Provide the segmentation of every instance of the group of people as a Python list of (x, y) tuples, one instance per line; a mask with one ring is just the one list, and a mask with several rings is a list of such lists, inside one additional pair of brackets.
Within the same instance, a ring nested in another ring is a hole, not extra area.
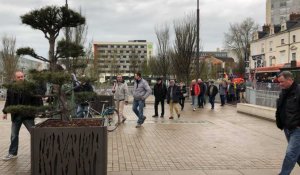
[[(277, 103), (276, 118), (276, 123), (278, 128), (284, 131), (288, 144), (280, 175), (289, 175), (297, 162), (300, 167), (300, 86), (294, 81), (292, 72), (284, 71), (278, 75), (279, 84), (282, 89)], [(154, 87), (155, 105), (154, 104), (155, 112), (154, 117), (158, 117), (158, 104), (161, 103), (162, 111), (160, 117), (164, 118), (164, 100), (167, 99), (167, 102), (170, 106), (170, 114), (169, 119), (174, 119), (174, 115), (173, 109), (175, 109), (178, 118), (180, 118), (179, 104), (182, 111), (184, 107), (184, 99), (186, 96), (186, 86), (182, 82), (176, 85), (175, 80), (170, 80), (168, 88), (164, 83), (161, 78), (157, 78), (157, 83)], [(228, 86), (225, 81), (224, 81), (219, 84), (219, 89), (211, 81), (208, 86), (200, 79), (197, 81), (193, 79), (189, 88), (192, 99), (193, 111), (197, 106), (202, 108), (205, 103), (204, 95), (207, 94), (211, 105), (211, 109), (214, 109), (214, 98), (219, 91), (221, 98), (221, 106), (225, 104), (224, 100)], [(143, 114), (143, 109), (145, 105), (145, 101), (152, 91), (147, 81), (142, 78), (139, 72), (135, 74), (135, 79), (133, 91), (133, 102), (132, 109), (138, 118), (136, 128), (140, 128), (146, 119), (146, 118)], [(11, 117), (12, 122), (11, 133), (11, 142), (8, 153), (3, 159), (5, 161), (17, 158), (19, 137), (19, 133), (22, 123), (30, 131), (31, 127), (34, 126), (34, 118), (30, 116), (24, 116), (24, 114), (12, 114)], [(7, 119), (7, 107), (13, 105), (30, 105), (39, 106), (43, 105), (42, 99), (40, 97), (32, 96), (25, 92), (8, 89), (7, 92), (7, 96), (3, 110), (3, 119)], [(128, 105), (128, 88), (121, 75), (118, 75), (116, 84), (113, 85), (114, 98), (120, 114), (119, 122), (124, 122), (126, 118), (123, 113), (124, 105)], [(18, 70), (15, 74), (15, 83), (24, 82), (24, 73)]]

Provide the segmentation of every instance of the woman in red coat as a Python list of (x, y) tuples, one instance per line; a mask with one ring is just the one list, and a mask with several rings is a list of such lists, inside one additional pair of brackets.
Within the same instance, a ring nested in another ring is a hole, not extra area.
[(198, 82), (197, 84), (195, 79), (193, 80), (192, 81), (190, 88), (190, 92), (192, 97), (192, 101), (193, 111), (195, 111), (197, 106), (198, 97), (200, 93), (200, 88), (198, 84)]

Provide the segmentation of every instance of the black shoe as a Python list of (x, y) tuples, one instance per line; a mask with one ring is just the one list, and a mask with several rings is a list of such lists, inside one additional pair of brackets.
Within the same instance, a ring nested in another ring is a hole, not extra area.
[(159, 115), (154, 115), (151, 117), (157, 118), (158, 116)]
[(164, 118), (164, 115), (161, 115), (160, 118)]
[(178, 118), (180, 118), (180, 114), (178, 114)]
[(145, 115), (144, 117), (143, 115), (143, 119), (141, 123), (142, 125), (146, 119)]

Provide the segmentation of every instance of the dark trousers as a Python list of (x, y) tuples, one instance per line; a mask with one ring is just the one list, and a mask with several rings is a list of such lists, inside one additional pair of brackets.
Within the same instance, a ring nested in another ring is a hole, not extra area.
[(224, 105), (225, 103), (225, 95), (220, 95), (221, 103), (221, 105)]
[(199, 107), (203, 107), (204, 103), (204, 94), (200, 94), (198, 97), (198, 105)]
[(181, 107), (181, 111), (182, 110), (184, 109), (185, 97), (181, 98), (179, 98), (179, 103)]
[(13, 121), (12, 119), (11, 136), (11, 143), (9, 149), (9, 154), (16, 155), (17, 155), (18, 151), (19, 137), (19, 132), (22, 124), (24, 124), (28, 131), (30, 132), (31, 127), (35, 126), (34, 125), (34, 118), (23, 118), (20, 116), (14, 116)]
[(164, 116), (164, 99), (155, 99), (155, 106), (154, 104), (155, 111), (155, 115), (158, 116), (158, 104), (161, 103), (161, 109), (162, 113), (161, 111), (161, 116)]
[(209, 101), (211, 105), (211, 109), (214, 109), (215, 97), (216, 96), (209, 96)]

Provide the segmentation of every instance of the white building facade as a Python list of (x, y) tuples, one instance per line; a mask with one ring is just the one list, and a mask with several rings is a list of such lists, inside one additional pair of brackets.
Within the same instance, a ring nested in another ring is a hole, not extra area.
[(96, 66), (98, 70), (101, 82), (105, 81), (106, 77), (111, 76), (115, 76), (120, 73), (124, 76), (132, 76), (134, 72), (140, 70), (142, 65), (147, 63), (150, 58), (152, 57), (153, 53), (153, 46), (152, 42), (148, 42), (145, 40), (131, 40), (127, 42), (94, 42), (93, 46), (94, 50), (94, 66)]
[(258, 67), (265, 67), (274, 66), (280, 64), (290, 63), (293, 60), (300, 61), (300, 19), (294, 21), (289, 21), (284, 23), (280, 26), (275, 26), (273, 25), (269, 26), (265, 26), (263, 31), (257, 32), (250, 46), (251, 51), (250, 62), (250, 69), (254, 69)]

